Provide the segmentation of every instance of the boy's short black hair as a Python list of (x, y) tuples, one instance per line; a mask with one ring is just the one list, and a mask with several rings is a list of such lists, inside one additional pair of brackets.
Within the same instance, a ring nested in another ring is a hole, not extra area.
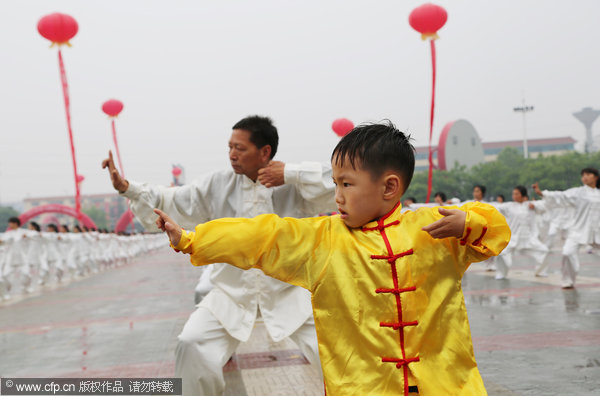
[(37, 231), (41, 231), (41, 227), (40, 226), (37, 222), (33, 221), (32, 220), (29, 224)]
[(436, 192), (434, 196), (435, 197), (439, 196), (442, 200), (443, 202), (447, 201), (447, 198), (445, 193), (443, 192)]
[(475, 185), (474, 188), (479, 188), (483, 196), (485, 196), (486, 192), (486, 187), (482, 185)]
[(395, 127), (390, 121), (376, 124), (364, 124), (355, 128), (341, 139), (333, 151), (331, 160), (342, 167), (346, 159), (354, 169), (358, 166), (370, 173), (374, 179), (380, 177), (385, 171), (392, 170), (399, 173), (404, 184), (404, 191), (408, 188), (413, 176), (415, 163), (414, 148), (410, 141), (410, 135), (406, 135)]
[(11, 217), (8, 219), (8, 223), (13, 223), (18, 224), (19, 228), (21, 226), (21, 222), (19, 218), (17, 217)]
[(269, 145), (271, 148), (270, 158), (273, 159), (277, 151), (278, 145), (278, 134), (277, 129), (270, 118), (256, 115), (252, 116), (249, 116), (237, 122), (232, 129), (238, 129), (248, 131), (250, 134), (250, 141), (259, 148)]
[(528, 197), (528, 195), (527, 188), (521, 185), (518, 185), (514, 187), (514, 189), (519, 191), (523, 197)]
[(589, 167), (582, 169), (580, 174), (582, 175), (585, 173), (592, 174), (599, 178), (596, 183), (596, 187), (599, 188), (600, 188), (600, 178), (598, 169), (592, 167)]
[(51, 232), (58, 232), (58, 228), (56, 224), (51, 223), (46, 226), (48, 231)]

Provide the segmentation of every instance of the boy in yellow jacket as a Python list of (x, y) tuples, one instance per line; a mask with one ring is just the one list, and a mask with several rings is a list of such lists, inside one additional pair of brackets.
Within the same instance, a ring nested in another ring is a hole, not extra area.
[(459, 208), (423, 208), (401, 214), (400, 199), (411, 181), (414, 169), (414, 149), (405, 135), (390, 124), (373, 124), (357, 127), (342, 139), (333, 151), (332, 164), (339, 215), (304, 219), (283, 218), (270, 214), (258, 216), (252, 219), (226, 218), (198, 225), (193, 233), (183, 230), (164, 213), (158, 210), (157, 226), (168, 233), (173, 248), (191, 255), (193, 265), (226, 262), (243, 269), (259, 268), (272, 277), (303, 287), (311, 292), (322, 366), (327, 395), (485, 395), (486, 391), (475, 361), (467, 315), (460, 281), (469, 264), (498, 255), (510, 240), (510, 230), (503, 216), (491, 206), (477, 202), (466, 204)]

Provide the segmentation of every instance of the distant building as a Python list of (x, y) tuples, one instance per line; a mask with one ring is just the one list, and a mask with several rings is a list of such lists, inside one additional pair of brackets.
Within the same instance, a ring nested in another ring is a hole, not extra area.
[[(107, 194), (94, 194), (81, 196), (81, 205), (82, 211), (92, 207), (102, 210), (106, 215), (107, 224), (109, 229), (113, 229), (117, 221), (120, 217), (128, 208), (126, 199), (115, 193)], [(23, 199), (23, 210), (24, 212), (35, 207), (48, 204), (60, 204), (72, 207), (75, 207), (74, 196), (70, 196), (43, 197)], [(68, 224), (73, 224), (76, 219), (61, 215), (52, 215)]]
[[(530, 158), (535, 158), (539, 155), (546, 156), (560, 155), (575, 151), (575, 146), (576, 140), (570, 137), (557, 137), (559, 138), (527, 139), (528, 146), (528, 150)], [(496, 160), (499, 153), (506, 147), (513, 147), (523, 154), (523, 140), (510, 140), (508, 141), (488, 142), (482, 142), (485, 162), (491, 162)], [(427, 170), (429, 166), (428, 163), (428, 146), (416, 147), (415, 164), (415, 170)], [(433, 149), (433, 158), (434, 166), (437, 167), (438, 161), (437, 145)]]

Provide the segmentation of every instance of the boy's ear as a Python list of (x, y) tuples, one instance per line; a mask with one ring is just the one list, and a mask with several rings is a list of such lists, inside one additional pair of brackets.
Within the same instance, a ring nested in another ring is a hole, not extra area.
[(400, 198), (404, 191), (404, 187), (402, 182), (400, 178), (397, 174), (391, 173), (385, 176), (384, 175), (383, 184), (384, 186), (383, 197), (385, 200), (389, 200), (393, 199)]

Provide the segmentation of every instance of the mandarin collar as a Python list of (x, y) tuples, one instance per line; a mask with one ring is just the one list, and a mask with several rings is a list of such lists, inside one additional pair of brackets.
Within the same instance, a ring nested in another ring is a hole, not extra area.
[(387, 213), (378, 220), (374, 220), (368, 223), (361, 227), (361, 231), (381, 230), (391, 225), (398, 224), (399, 222), (397, 219), (400, 214), (402, 208), (401, 201), (397, 201), (399, 202)]

